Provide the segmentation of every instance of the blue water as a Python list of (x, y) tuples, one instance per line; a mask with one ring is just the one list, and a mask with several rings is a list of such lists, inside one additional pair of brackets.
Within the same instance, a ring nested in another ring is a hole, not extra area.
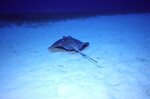
[(144, 12), (142, 11), (146, 12), (150, 11), (150, 6), (149, 8), (150, 2), (149, 0), (113, 0), (77, 0), (41, 0), (12, 0), (1, 0), (0, 3), (0, 13), (37, 13), (42, 12), (40, 13), (51, 12)]
[[(58, 0), (47, 0), (43, 1), (37, 0), (22, 0), (24, 1), (16, 0), (1, 0), (0, 3), (0, 99), (134, 99), (150, 99), (150, 48), (150, 9), (148, 0), (139, 1), (133, 0), (108, 0), (104, 1), (98, 0)], [(96, 65), (91, 62), (87, 59), (83, 57), (78, 53), (74, 51), (68, 51), (58, 48), (51, 51), (47, 49), (56, 41), (64, 36), (69, 36), (69, 35), (84, 42), (89, 42), (89, 45), (81, 51), (97, 61)]]

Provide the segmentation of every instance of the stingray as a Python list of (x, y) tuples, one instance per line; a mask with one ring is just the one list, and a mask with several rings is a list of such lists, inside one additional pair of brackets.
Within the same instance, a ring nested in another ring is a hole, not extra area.
[(95, 63), (99, 63), (93, 59), (80, 51), (82, 50), (87, 46), (89, 45), (89, 42), (83, 42), (74, 38), (70, 36), (67, 37), (65, 36), (64, 35), (62, 39), (60, 39), (50, 46), (49, 49), (56, 48), (62, 48), (66, 50), (67, 51), (75, 51), (79, 53), (84, 57), (88, 59), (93, 61)]

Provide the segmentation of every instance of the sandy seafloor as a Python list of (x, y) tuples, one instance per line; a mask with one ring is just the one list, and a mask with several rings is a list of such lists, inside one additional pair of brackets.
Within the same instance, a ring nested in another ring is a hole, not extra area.
[[(150, 16), (149, 12), (144, 14), (140, 14), (110, 15), (109, 16), (101, 15), (85, 18), (62, 20), (54, 22), (45, 23), (38, 23), (43, 25), (37, 25), (34, 23), (29, 25), (25, 23), (20, 26), (15, 25), (15, 24), (10, 27), (4, 27), (0, 28), (0, 99), (150, 99)], [(49, 51), (47, 48), (51, 45), (57, 40), (65, 36), (70, 36), (83, 41), (87, 41), (91, 44), (83, 50), (81, 51), (96, 60), (101, 68), (97, 66), (87, 59), (83, 58), (79, 53), (73, 52), (68, 52), (63, 50)]]

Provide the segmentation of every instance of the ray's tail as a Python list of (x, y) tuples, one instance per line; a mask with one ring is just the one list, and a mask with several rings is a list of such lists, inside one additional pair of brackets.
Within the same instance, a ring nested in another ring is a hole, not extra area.
[(97, 61), (90, 57), (80, 51), (78, 51), (82, 56), (87, 58), (88, 59), (92, 60), (93, 62), (98, 63)]
[(89, 60), (97, 66), (101, 68), (101, 66), (99, 66), (97, 61), (90, 57), (80, 51), (81, 50), (76, 49), (77, 52), (81, 54), (81, 55)]

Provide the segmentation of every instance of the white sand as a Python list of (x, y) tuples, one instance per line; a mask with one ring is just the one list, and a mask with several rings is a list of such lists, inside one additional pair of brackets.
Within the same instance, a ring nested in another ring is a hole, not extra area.
[[(0, 28), (0, 99), (150, 99), (150, 14), (130, 14), (126, 15), (99, 16), (82, 19), (78, 19), (62, 21), (58, 21), (54, 23), (49, 22), (48, 24), (34, 28), (25, 26), (26, 24), (19, 26), (13, 25), (12, 27), (8, 27)], [(83, 57), (79, 54), (74, 52), (59, 51), (53, 52), (48, 51), (48, 47), (63, 36), (69, 36), (69, 35), (80, 40), (90, 42), (90, 45), (82, 51), (84, 53), (95, 59), (102, 68), (99, 68), (88, 60)]]

